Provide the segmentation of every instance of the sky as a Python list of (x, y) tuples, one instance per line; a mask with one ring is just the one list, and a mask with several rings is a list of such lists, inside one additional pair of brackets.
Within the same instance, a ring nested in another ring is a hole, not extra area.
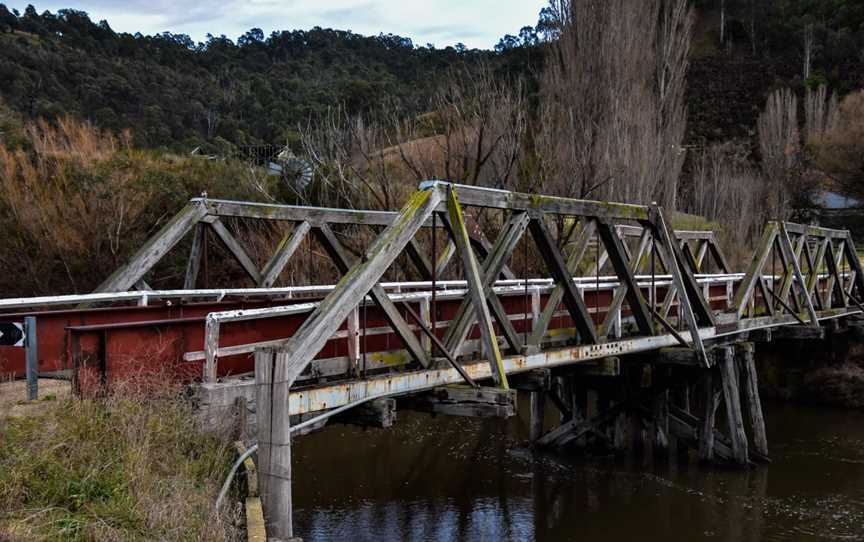
[(194, 2), (165, 0), (70, 0), (55, 2), (0, 0), (23, 13), (28, 3), (33, 3), (39, 13), (67, 8), (86, 11), (94, 22), (105, 19), (116, 32), (155, 34), (165, 31), (190, 35), (194, 41), (205, 41), (207, 33), (225, 35), (233, 40), (253, 27), (261, 28), (267, 36), (273, 30), (308, 29), (317, 26), (346, 30), (365, 35), (391, 33), (411, 38), (417, 46), (431, 43), (440, 48), (461, 43), (471, 48), (492, 49), (501, 37), (508, 33), (516, 35), (521, 27), (536, 25), (540, 10), (548, 4), (548, 0), (240, 0), (198, 0)]

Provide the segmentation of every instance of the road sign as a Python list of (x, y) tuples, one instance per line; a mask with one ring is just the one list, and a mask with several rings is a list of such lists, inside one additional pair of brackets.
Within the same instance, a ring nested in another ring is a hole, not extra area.
[(25, 340), (24, 327), (23, 323), (7, 322), (0, 322), (0, 346), (6, 346), (23, 347), (25, 344)]

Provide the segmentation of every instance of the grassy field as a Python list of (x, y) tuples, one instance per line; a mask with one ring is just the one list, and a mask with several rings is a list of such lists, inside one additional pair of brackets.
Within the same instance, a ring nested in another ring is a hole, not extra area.
[[(5, 405), (0, 416), (0, 541), (61, 540), (184, 540), (228, 541), (241, 539), (236, 513), (214, 514), (215, 497), (233, 458), (230, 440), (203, 433), (194, 418), (192, 408), (175, 390), (154, 397), (127, 391), (102, 399), (80, 399), (49, 393), (36, 403)], [(0, 396), (8, 398), (14, 393), (13, 384), (3, 384)]]

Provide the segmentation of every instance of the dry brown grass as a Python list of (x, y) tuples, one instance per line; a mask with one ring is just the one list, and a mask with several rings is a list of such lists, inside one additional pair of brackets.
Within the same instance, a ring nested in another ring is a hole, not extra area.
[[(129, 133), (117, 135), (99, 129), (85, 122), (65, 118), (52, 123), (42, 121), (22, 126), (23, 142), (15, 144), (0, 137), (0, 247), (0, 269), (14, 272), (0, 275), (0, 291), (7, 295), (57, 294), (90, 291), (119, 266), (191, 198), (205, 191), (212, 197), (257, 200), (262, 196), (246, 181), (244, 165), (240, 163), (170, 155), (131, 148)], [(158, 272), (163, 276), (176, 276), (183, 263), (179, 259)], [(148, 276), (148, 283), (159, 283), (161, 276)]]
[(104, 399), (67, 399), (54, 402), (51, 408), (35, 416), (7, 419), (0, 429), (0, 540), (192, 540), (223, 541), (239, 539), (240, 535), (231, 518), (214, 515), (214, 500), (233, 455), (228, 439), (204, 433), (196, 420), (192, 406), (173, 389), (146, 396), (135, 389), (124, 389)]

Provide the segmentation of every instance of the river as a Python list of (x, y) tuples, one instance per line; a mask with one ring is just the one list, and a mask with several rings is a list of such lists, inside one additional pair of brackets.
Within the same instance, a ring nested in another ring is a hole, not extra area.
[[(803, 541), (864, 540), (864, 413), (771, 402), (764, 405), (773, 464), (749, 471), (703, 468), (697, 465), (643, 464), (639, 459), (613, 458), (580, 459), (551, 454), (535, 454), (525, 447), (527, 435), (526, 412), (508, 420), (438, 417), (402, 411), (393, 429), (366, 429), (337, 425), (297, 440), (294, 447), (295, 533), (306, 541), (496, 541), (641, 540)], [(520, 407), (527, 405), (527, 397), (520, 396)]]

